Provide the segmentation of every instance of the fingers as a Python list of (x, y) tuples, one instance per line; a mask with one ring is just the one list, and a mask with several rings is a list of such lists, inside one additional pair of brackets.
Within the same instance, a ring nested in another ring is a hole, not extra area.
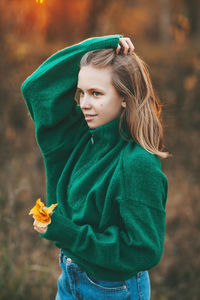
[(42, 228), (35, 226), (34, 225), (34, 230), (35, 230), (40, 233), (44, 234), (46, 232), (47, 228), (48, 227), (42, 227)]
[(123, 49), (123, 54), (127, 55), (128, 54), (132, 54), (135, 48), (131, 40), (129, 39), (131, 38), (120, 38), (118, 46), (116, 50), (116, 54), (119, 54), (120, 50)]
[(128, 51), (130, 52), (128, 53), (133, 53), (135, 48), (131, 40), (129, 39), (131, 38), (127, 38), (126, 40), (126, 44), (127, 43), (129, 47)]
[(121, 47), (119, 43), (118, 46), (116, 50), (116, 54), (120, 54), (119, 53), (121, 49)]
[[(37, 222), (35, 219), (33, 223), (34, 230), (35, 230), (40, 233), (42, 233), (42, 234), (46, 232), (48, 225), (43, 227), (37, 226)], [(49, 215), (52, 216), (53, 212), (50, 212)], [(45, 205), (44, 208), (47, 208)]]
[(43, 227), (39, 227), (36, 225), (36, 221), (35, 219), (33, 223), (34, 229), (35, 230), (40, 233), (44, 234), (46, 231), (48, 226)]

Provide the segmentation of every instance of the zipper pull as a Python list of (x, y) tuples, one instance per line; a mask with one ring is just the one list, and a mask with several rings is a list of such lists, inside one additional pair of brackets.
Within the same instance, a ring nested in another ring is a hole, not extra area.
[(94, 139), (92, 134), (91, 139), (92, 144), (94, 144)]

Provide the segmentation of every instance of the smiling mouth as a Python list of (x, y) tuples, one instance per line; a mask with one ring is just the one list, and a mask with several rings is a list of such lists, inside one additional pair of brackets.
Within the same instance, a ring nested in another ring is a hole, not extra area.
[(98, 115), (93, 115), (85, 114), (85, 120), (91, 120), (97, 116)]

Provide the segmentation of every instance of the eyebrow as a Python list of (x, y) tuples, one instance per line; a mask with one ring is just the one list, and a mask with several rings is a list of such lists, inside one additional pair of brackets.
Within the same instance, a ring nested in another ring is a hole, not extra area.
[[(97, 87), (93, 87), (93, 88), (88, 89), (88, 91), (98, 90), (104, 92), (106, 92), (102, 89)], [(77, 90), (83, 90), (79, 87), (77, 87)]]

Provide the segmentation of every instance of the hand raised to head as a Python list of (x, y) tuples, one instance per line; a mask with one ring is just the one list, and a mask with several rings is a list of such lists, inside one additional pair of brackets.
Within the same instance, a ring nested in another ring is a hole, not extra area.
[(123, 54), (127, 55), (128, 54), (132, 54), (135, 48), (130, 38), (126, 37), (128, 38), (121, 38), (119, 39), (119, 43), (117, 48), (116, 50), (116, 54), (119, 54), (120, 50), (122, 49)]

